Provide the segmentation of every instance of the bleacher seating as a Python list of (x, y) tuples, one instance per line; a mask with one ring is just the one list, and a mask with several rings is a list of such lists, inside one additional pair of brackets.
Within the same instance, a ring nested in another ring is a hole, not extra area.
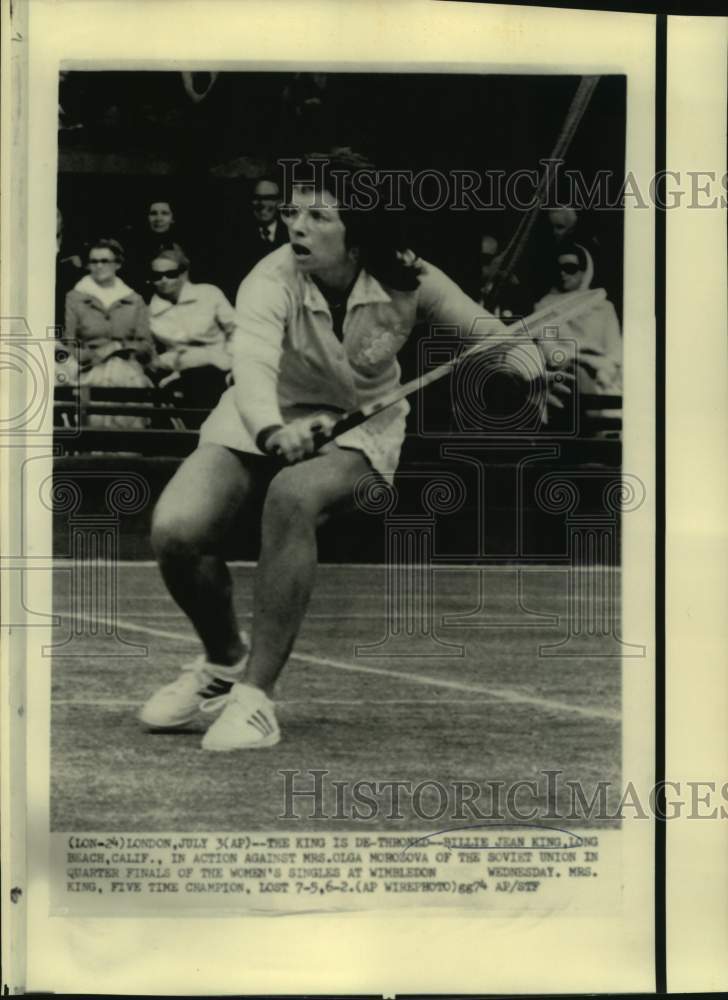
[[(206, 411), (181, 406), (170, 400), (169, 395), (156, 388), (135, 389), (114, 387), (65, 386), (56, 388), (54, 402), (54, 422), (57, 443), (62, 454), (82, 454), (91, 452), (132, 453), (151, 456), (183, 456), (191, 452), (196, 444), (198, 432), (187, 425), (193, 426)], [(553, 436), (583, 461), (615, 466), (619, 463), (622, 414), (622, 396), (581, 396), (579, 403), (579, 434), (550, 435), (546, 428), (539, 436), (539, 441)], [(132, 428), (104, 426), (90, 417), (141, 417), (146, 425)]]
[[(149, 529), (154, 502), (184, 457), (196, 447), (199, 432), (184, 427), (185, 417), (199, 420), (201, 411), (171, 405), (168, 396), (158, 389), (135, 389), (58, 386), (54, 405), (57, 454), (53, 472), (59, 481), (77, 477), (83, 488), (82, 514), (108, 516), (106, 491), (110, 481), (135, 476), (144, 479), (149, 496), (143, 508), (118, 518), (118, 558), (150, 559)], [(488, 463), (490, 499), (482, 545), (488, 561), (513, 562), (512, 540), (514, 528), (513, 490), (514, 472), (518, 469), (524, 505), (522, 531), (529, 557), (516, 557), (516, 561), (561, 562), (566, 556), (567, 537), (565, 515), (548, 514), (533, 503), (537, 479), (555, 470), (579, 481), (584, 509), (601, 513), (601, 491), (604, 484), (621, 475), (621, 397), (582, 398), (578, 434), (524, 436), (502, 443), (490, 440), (495, 447)], [(442, 445), (451, 445), (457, 438), (444, 432), (430, 435), (409, 434), (404, 444), (401, 467), (403, 475), (396, 480), (403, 508), (417, 509), (422, 481), (444, 469), (456, 467), (469, 483), (467, 501), (456, 515), (438, 520), (438, 544), (458, 562), (471, 550), (483, 516), (477, 499), (476, 472), (464, 462), (443, 457)], [(343, 532), (337, 518), (322, 529), (318, 546), (322, 562), (376, 562), (385, 558), (386, 548), (382, 518), (353, 511)], [(230, 558), (257, 559), (259, 530), (253, 518), (231, 543)], [(136, 429), (92, 426), (94, 417), (142, 417), (147, 425)], [(67, 555), (68, 513), (56, 512), (56, 555)], [(481, 439), (471, 435), (457, 440), (467, 455), (469, 441), (476, 455)], [(537, 462), (522, 461), (527, 453), (543, 455)]]

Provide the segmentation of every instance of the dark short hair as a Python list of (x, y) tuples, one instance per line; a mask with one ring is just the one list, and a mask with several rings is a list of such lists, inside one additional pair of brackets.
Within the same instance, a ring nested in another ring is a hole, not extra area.
[[(417, 269), (410, 254), (403, 260), (402, 256), (408, 248), (404, 235), (402, 212), (386, 211), (383, 195), (377, 177), (377, 169), (372, 161), (348, 148), (337, 148), (329, 152), (313, 152), (304, 155), (301, 163), (287, 180), (294, 185), (309, 186), (309, 181), (322, 179), (324, 188), (332, 194), (343, 196), (339, 213), (346, 230), (346, 246), (359, 248), (361, 266), (385, 286), (404, 291), (414, 290), (418, 286)], [(371, 183), (366, 186), (373, 202), (372, 207), (359, 207), (353, 197), (355, 174), (366, 172)], [(288, 197), (290, 192), (286, 191), (283, 196)]]
[(112, 251), (116, 261), (120, 264), (124, 262), (124, 249), (120, 242), (113, 238), (107, 237), (101, 237), (88, 243), (87, 248), (87, 257), (93, 249), (107, 249)]
[(164, 204), (168, 205), (172, 215), (172, 228), (177, 229), (179, 225), (178, 220), (178, 213), (175, 206), (175, 199), (168, 193), (157, 193), (146, 199), (144, 203), (145, 206), (142, 221), (142, 226), (148, 226), (148, 217), (152, 205), (157, 204)]
[(147, 214), (153, 204), (167, 204), (174, 215), (174, 199), (168, 194), (162, 194), (160, 195), (154, 195), (146, 199), (145, 205), (146, 205)]

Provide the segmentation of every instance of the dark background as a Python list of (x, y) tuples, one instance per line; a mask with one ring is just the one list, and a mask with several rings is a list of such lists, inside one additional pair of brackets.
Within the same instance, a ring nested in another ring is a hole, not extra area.
[[(64, 246), (70, 246), (102, 234), (120, 235), (143, 224), (149, 199), (171, 200), (193, 257), (193, 279), (214, 281), (213, 251), (239, 219), (249, 213), (250, 191), (256, 177), (271, 170), (280, 156), (345, 144), (371, 157), (380, 169), (512, 171), (538, 168), (539, 160), (549, 156), (579, 81), (578, 76), (392, 73), (329, 73), (317, 84), (313, 74), (221, 72), (205, 99), (196, 105), (185, 93), (181, 72), (73, 71), (62, 74), (59, 91), (61, 108), (58, 203), (65, 217)], [(519, 220), (517, 209), (457, 212), (409, 212), (409, 243), (418, 253), (442, 267), (472, 294), (477, 290), (479, 237), (485, 231), (507, 242)], [(566, 157), (564, 169), (581, 170), (587, 182), (601, 169), (612, 174), (611, 192), (618, 193), (624, 176), (626, 80), (623, 76), (602, 77)], [(605, 287), (621, 318), (623, 217), (621, 209), (585, 211), (582, 223), (599, 247), (595, 285)], [(522, 269), (540, 295), (549, 287), (543, 257), (547, 220), (539, 219)], [(195, 73), (195, 86), (203, 90), (210, 78), (204, 73)]]
[[(370, 157), (380, 169), (500, 171), (533, 170), (550, 155), (580, 80), (577, 76), (462, 74), (327, 73), (322, 87), (310, 74), (221, 72), (205, 100), (196, 105), (185, 93), (181, 72), (75, 71), (62, 74), (59, 90), (60, 108), (58, 202), (64, 216), (64, 254), (100, 234), (124, 237), (142, 229), (150, 200), (170, 200), (192, 261), (192, 280), (216, 282), (214, 263), (219, 246), (234, 247), (241, 220), (250, 216), (250, 195), (256, 178), (274, 170), (277, 158), (346, 144)], [(458, 211), (408, 212), (409, 244), (415, 251), (444, 269), (471, 294), (478, 294), (479, 238), (484, 232), (498, 236), (502, 246), (510, 239), (522, 214), (515, 209)], [(564, 169), (581, 171), (588, 185), (598, 170), (612, 174), (611, 192), (618, 193), (624, 178), (626, 103), (626, 77), (602, 76), (565, 159)], [(512, 535), (513, 497), (508, 496), (488, 514), (485, 552), (494, 560), (566, 558), (566, 520), (536, 510), (524, 493), (524, 551), (517, 554), (503, 542)], [(442, 467), (438, 445), (452, 431), (449, 379), (414, 397), (402, 465), (410, 470)], [(622, 317), (623, 211), (584, 211), (580, 224), (597, 250), (594, 286), (603, 286)], [(567, 470), (591, 466), (619, 478), (619, 440), (570, 440), (569, 433), (560, 443), (553, 467)], [(322, 561), (367, 561), (379, 550), (379, 519), (368, 517), (354, 533), (334, 531), (321, 534)], [(537, 297), (549, 289), (551, 275), (547, 264), (553, 247), (546, 218), (539, 218), (519, 270)], [(148, 557), (148, 509), (135, 521), (125, 517), (121, 552), (126, 558)], [(474, 495), (453, 523), (452, 552), (468, 550), (479, 513)], [(180, 459), (138, 459), (156, 495)], [(518, 457), (505, 450), (489, 473), (489, 483), (508, 482)], [(417, 330), (399, 356), (406, 378), (418, 373)], [(257, 539), (251, 537), (237, 555), (255, 559)], [(210, 81), (207, 74), (195, 74), (200, 90)], [(601, 512), (598, 494), (584, 501)], [(538, 462), (533, 473), (546, 472), (550, 463)], [(56, 537), (62, 547), (64, 531), (59, 523)], [(77, 468), (79, 456), (61, 460)], [(102, 497), (88, 498), (94, 509)], [(119, 456), (125, 469), (132, 459)]]

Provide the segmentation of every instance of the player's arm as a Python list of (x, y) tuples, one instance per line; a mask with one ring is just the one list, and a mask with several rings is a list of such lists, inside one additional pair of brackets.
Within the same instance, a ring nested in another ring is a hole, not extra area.
[(462, 291), (457, 284), (440, 270), (427, 262), (419, 261), (418, 317), (430, 324), (454, 325), (458, 330), (460, 336), (472, 346), (478, 341), (482, 341), (484, 349), (494, 365), (511, 374), (528, 382), (542, 381), (545, 377), (543, 358), (539, 348), (530, 338), (519, 333), (518, 326), (510, 327), (505, 325)]
[(290, 294), (284, 284), (266, 276), (251, 275), (242, 282), (236, 298), (236, 327), (232, 336), (230, 346), (233, 358), (234, 398), (242, 420), (261, 451), (269, 450), (268, 441), (272, 433), (284, 424), (278, 403), (277, 384), (284, 338), (291, 310)]
[(236, 300), (237, 323), (232, 342), (235, 401), (241, 416), (261, 452), (279, 456), (291, 464), (312, 455), (316, 449), (316, 434), (330, 431), (336, 421), (329, 414), (319, 414), (302, 417), (284, 424), (278, 402), (277, 384), (284, 339), (293, 305), (290, 293), (283, 283), (267, 276), (253, 275), (241, 284)]

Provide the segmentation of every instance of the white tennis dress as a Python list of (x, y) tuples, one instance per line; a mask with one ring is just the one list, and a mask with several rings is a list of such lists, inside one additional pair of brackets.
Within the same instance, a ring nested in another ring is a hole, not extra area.
[[(291, 246), (286, 244), (261, 260), (240, 285), (236, 301), (238, 324), (232, 344), (234, 381), (201, 428), (200, 443), (216, 443), (244, 452), (260, 454), (255, 440), (262, 429), (314, 412), (354, 410), (398, 386), (402, 374), (396, 356), (418, 321), (458, 327), (461, 336), (484, 335), (494, 345), (515, 340), (512, 332), (480, 307), (437, 267), (418, 260), (419, 288), (409, 292), (386, 288), (362, 269), (348, 298), (341, 341), (335, 334), (328, 303), (312, 279), (298, 270)], [(409, 406), (404, 400), (337, 438), (338, 445), (363, 452), (374, 469), (389, 479), (397, 469)]]

